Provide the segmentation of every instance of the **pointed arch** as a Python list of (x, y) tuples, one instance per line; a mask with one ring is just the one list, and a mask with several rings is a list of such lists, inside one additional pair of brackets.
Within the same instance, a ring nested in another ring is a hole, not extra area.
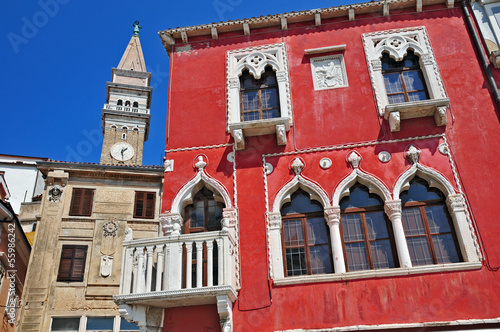
[(214, 193), (214, 199), (224, 203), (226, 209), (233, 207), (228, 191), (220, 182), (206, 174), (204, 170), (200, 170), (197, 175), (183, 186), (176, 195), (172, 203), (171, 209), (171, 213), (182, 215), (184, 212), (184, 207), (193, 202), (193, 198), (199, 190), (205, 186)]
[(435, 170), (429, 167), (427, 167), (419, 163), (415, 163), (410, 168), (400, 175), (395, 185), (393, 190), (393, 194), (394, 200), (398, 200), (401, 192), (409, 189), (410, 181), (416, 176), (417, 176), (427, 181), (430, 187), (437, 188), (447, 197), (451, 195), (455, 195), (456, 192), (453, 186), (445, 177)]
[(283, 186), (276, 195), (273, 205), (272, 212), (280, 213), (280, 210), (283, 205), (291, 200), (291, 195), (299, 188), (310, 194), (310, 200), (315, 200), (321, 203), (325, 209), (330, 206), (328, 195), (324, 189), (323, 189), (317, 184), (307, 179), (300, 175), (296, 175), (293, 179)]
[(350, 175), (343, 179), (340, 183), (336, 188), (333, 195), (332, 204), (334, 206), (339, 206), (341, 199), (347, 195), (349, 195), (349, 190), (357, 181), (367, 187), (370, 193), (377, 195), (385, 201), (391, 200), (391, 195), (389, 190), (385, 184), (380, 180), (373, 175), (372, 175), (357, 168), (352, 171)]

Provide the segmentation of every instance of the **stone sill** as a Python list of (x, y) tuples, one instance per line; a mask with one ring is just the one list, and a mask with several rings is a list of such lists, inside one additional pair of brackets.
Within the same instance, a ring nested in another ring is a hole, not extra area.
[(261, 120), (249, 121), (234, 123), (230, 123), (228, 127), (234, 139), (237, 151), (245, 149), (245, 137), (272, 134), (276, 133), (278, 145), (286, 145), (286, 134), (290, 129), (290, 119), (287, 117), (279, 117), (281, 118), (276, 118)]
[(430, 116), (434, 116), (437, 126), (443, 126), (447, 124), (446, 111), (450, 101), (449, 98), (441, 98), (439, 99), (432, 99), (420, 101), (401, 103), (387, 105), (385, 109), (384, 116), (385, 119), (389, 120), (389, 124), (392, 132), (400, 131), (400, 121), (406, 119), (418, 118)]
[(408, 268), (401, 268), (385, 269), (365, 271), (348, 272), (344, 273), (301, 276), (274, 279), (274, 285), (279, 286), (314, 283), (342, 281), (351, 280), (371, 278), (402, 276), (418, 274), (431, 273), (458, 271), (477, 270), (482, 268), (482, 262), (466, 262), (464, 263), (442, 264), (426, 266), (420, 266)]
[(183, 289), (154, 292), (130, 294), (124, 295), (124, 294), (112, 296), (116, 304), (120, 304), (153, 306), (159, 308), (166, 308), (184, 306), (193, 306), (217, 303), (217, 296), (228, 296), (232, 303), (235, 301), (237, 295), (236, 290), (229, 286), (214, 286), (210, 287)]

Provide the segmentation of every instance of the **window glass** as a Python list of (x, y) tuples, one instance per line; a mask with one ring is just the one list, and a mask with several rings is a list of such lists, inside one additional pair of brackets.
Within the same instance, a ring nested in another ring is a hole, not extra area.
[(250, 121), (263, 119), (276, 118), (280, 116), (279, 109), (279, 104), (278, 89), (275, 72), (269, 65), (262, 74), (260, 79), (256, 79), (250, 74), (248, 70), (245, 70), (240, 77), (240, 82), (241, 114), (242, 121)]
[(121, 318), (120, 327), (120, 332), (131, 331), (139, 331), (140, 329), (135, 323), (131, 323), (127, 321), (123, 318)]
[(52, 320), (51, 331), (59, 331), (74, 332), (78, 332), (79, 329), (80, 319), (79, 317), (75, 318), (53, 318)]
[(114, 317), (88, 317), (87, 320), (86, 331), (95, 331), (104, 332), (113, 331), (114, 319)]
[(225, 206), (223, 203), (215, 201), (214, 194), (212, 191), (205, 187), (204, 187), (194, 196), (193, 203), (185, 207), (185, 215), (188, 219), (185, 224), (185, 232), (188, 233), (220, 230), (221, 228), (222, 213)]

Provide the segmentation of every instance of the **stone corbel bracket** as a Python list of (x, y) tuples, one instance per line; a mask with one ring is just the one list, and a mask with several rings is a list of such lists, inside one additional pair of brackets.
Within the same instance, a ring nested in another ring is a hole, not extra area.
[(155, 332), (162, 332), (163, 323), (164, 309), (147, 306), (138, 305), (134, 305), (120, 304), (118, 310), (121, 316), (125, 318), (127, 321), (136, 323), (139, 327), (140, 331)]
[(435, 121), (437, 126), (445, 126), (447, 123), (447, 108), (450, 102), (449, 98), (443, 98), (439, 99), (434, 99), (412, 102), (392, 104), (387, 105), (385, 109), (384, 118), (389, 121), (391, 132), (396, 132), (400, 131), (400, 126), (401, 120), (430, 116), (434, 116)]
[(64, 187), (66, 186), (69, 179), (69, 173), (62, 170), (55, 170), (48, 172), (46, 183), (50, 186), (57, 185), (61, 185), (59, 186)]
[(276, 133), (277, 145), (282, 146), (287, 144), (287, 133), (290, 129), (290, 122), (288, 118), (275, 118), (271, 119), (248, 121), (232, 124), (229, 125), (230, 131), (233, 137), (236, 148), (239, 151), (245, 149), (245, 137), (263, 135)]

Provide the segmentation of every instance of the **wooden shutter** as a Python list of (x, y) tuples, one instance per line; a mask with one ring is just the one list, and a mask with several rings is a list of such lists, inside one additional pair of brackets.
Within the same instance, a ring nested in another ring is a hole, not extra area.
[(74, 188), (72, 198), (70, 209), (70, 215), (79, 216), (91, 216), (92, 210), (94, 189)]
[(156, 194), (153, 192), (136, 192), (135, 204), (134, 213), (134, 218), (145, 218), (150, 219), (154, 218), (155, 206), (155, 200)]
[(62, 249), (61, 258), (58, 276), (57, 281), (83, 281), (86, 260), (87, 246), (68, 245), (64, 245)]

